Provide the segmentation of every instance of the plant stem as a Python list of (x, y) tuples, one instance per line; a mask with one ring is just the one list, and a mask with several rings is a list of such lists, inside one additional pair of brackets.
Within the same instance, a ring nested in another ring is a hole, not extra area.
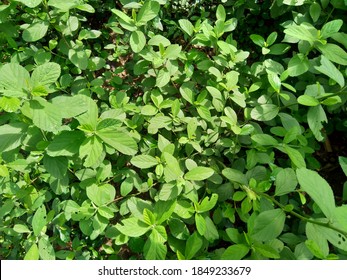
[(263, 193), (261, 193), (254, 191), (258, 194), (256, 195), (260, 195), (270, 200), (276, 205), (280, 207), (283, 211), (287, 212), (291, 215), (296, 217), (302, 220), (302, 221), (311, 223), (324, 227), (331, 229), (337, 232), (338, 232), (346, 237), (347, 237), (347, 232), (336, 227), (330, 224), (332, 223), (328, 222), (322, 222), (308, 218), (292, 210), (290, 211), (286, 210), (284, 205), (279, 202), (271, 196), (267, 194)]

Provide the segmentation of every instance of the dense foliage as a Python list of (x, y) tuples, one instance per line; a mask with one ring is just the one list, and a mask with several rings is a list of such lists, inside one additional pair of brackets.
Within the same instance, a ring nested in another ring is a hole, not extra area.
[[(54, 0), (13, 0), (0, 3), (0, 258), (8, 259), (347, 259), (347, 183), (347, 157), (346, 150), (331, 142), (346, 137), (347, 17), (347, 0), (225, 0), (221, 1), (149, 0), (144, 1)], [(335, 155), (331, 178), (340, 174), (340, 179), (331, 186), (322, 176), (326, 175), (324, 159), (328, 153)]]

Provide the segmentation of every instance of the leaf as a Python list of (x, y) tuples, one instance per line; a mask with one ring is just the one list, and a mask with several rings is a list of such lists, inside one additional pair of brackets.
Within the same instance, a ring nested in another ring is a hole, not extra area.
[(99, 186), (95, 184), (91, 184), (93, 185), (87, 187), (86, 189), (87, 197), (94, 203), (98, 206), (102, 206), (111, 203), (114, 199), (116, 194), (116, 190), (115, 189), (112, 185), (108, 184), (103, 184)]
[(46, 154), (43, 158), (43, 164), (47, 172), (52, 176), (58, 179), (63, 179), (65, 176), (67, 172), (68, 166), (68, 160), (67, 158), (62, 156), (56, 157), (51, 157), (47, 155)]
[(79, 150), (79, 156), (81, 159), (85, 158), (84, 164), (82, 164), (86, 167), (90, 167), (95, 165), (99, 163), (103, 160), (103, 146), (101, 142), (95, 135), (84, 140), (82, 144), (80, 145)]
[(320, 104), (320, 103), (315, 97), (308, 95), (304, 94), (304, 95), (299, 96), (297, 100), (299, 104), (306, 106), (316, 106)]
[[(92, 131), (96, 130), (98, 119), (98, 107), (95, 101), (89, 97), (81, 95), (79, 95), (78, 99), (84, 99), (84, 105), (83, 109), (86, 112), (82, 114), (77, 116), (76, 118), (79, 122), (81, 125), (85, 125), (89, 127), (90, 127), (90, 131)], [(76, 104), (73, 101), (72, 104)], [(70, 112), (69, 108), (67, 111)], [(59, 105), (59, 100), (58, 103)]]
[(236, 169), (228, 168), (226, 168), (222, 170), (222, 174), (229, 180), (232, 182), (234, 182), (243, 185), (247, 185), (248, 183), (248, 181), (245, 175), (240, 171)]
[(46, 150), (47, 154), (52, 157), (61, 156), (72, 156), (78, 153), (80, 145), (81, 145), (85, 138), (83, 131), (79, 131), (75, 130), (77, 131), (64, 131), (58, 135), (54, 137), (53, 141), (49, 144)]
[(303, 54), (299, 53), (299, 54), (294, 55), (290, 60), (288, 64), (288, 69), (287, 69), (289, 76), (295, 77), (303, 74), (308, 71), (309, 67), (309, 62), (308, 57)]
[(297, 177), (302, 190), (306, 192), (314, 201), (323, 212), (327, 218), (333, 218), (334, 213), (335, 209), (335, 202), (333, 192), (326, 180), (321, 177), (317, 172), (305, 168), (301, 168), (296, 170)]
[[(2, 109), (7, 112), (15, 112), (19, 109), (21, 105), (21, 101), (20, 99), (16, 97), (11, 97), (4, 96), (0, 97), (0, 109)], [(0, 91), (1, 93), (1, 88)]]
[(261, 36), (257, 34), (252, 34), (251, 36), (250, 34), (250, 39), (252, 40), (254, 44), (258, 45), (260, 47), (264, 47), (265, 41), (265, 39)]
[(23, 123), (14, 123), (10, 124), (7, 124), (0, 126), (0, 153), (12, 150), (20, 146), (22, 143), (26, 135), (27, 126)]
[(205, 216), (204, 219), (205, 219), (206, 229), (204, 234), (204, 238), (209, 242), (211, 243), (219, 239), (219, 234), (217, 229), (216, 226), (212, 220), (209, 216)]
[(39, 260), (39, 251), (38, 246), (34, 243), (27, 252), (24, 257), (24, 260)]
[(193, 25), (189, 20), (185, 19), (181, 19), (178, 21), (181, 28), (187, 35), (192, 36), (194, 32), (194, 27)]
[(171, 76), (168, 70), (166, 69), (160, 69), (158, 74), (156, 78), (156, 86), (159, 87), (163, 87), (169, 83), (171, 78)]
[(17, 0), (17, 2), (20, 2), (27, 6), (31, 8), (35, 8), (37, 6), (41, 4), (42, 0)]
[(275, 73), (269, 73), (268, 76), (268, 80), (272, 88), (278, 93), (280, 92), (281, 86), (281, 81), (277, 74)]
[(290, 168), (284, 168), (286, 169), (281, 169), (281, 170), (277, 175), (275, 181), (276, 188), (275, 189), (275, 195), (277, 196), (281, 196), (294, 191), (298, 183), (296, 177), (294, 170)]
[(135, 217), (131, 217), (126, 219), (121, 220), (121, 223), (117, 223), (116, 225), (116, 229), (120, 231), (123, 234), (130, 237), (138, 237), (143, 235), (152, 227)]
[(324, 25), (321, 30), (321, 38), (326, 39), (332, 36), (338, 32), (342, 26), (343, 25), (343, 21), (340, 19), (336, 19), (338, 20), (333, 20), (324, 24)]
[(338, 157), (339, 163), (345, 175), (347, 176), (347, 157), (340, 156)]
[(212, 209), (216, 204), (218, 200), (218, 194), (214, 193), (210, 196), (212, 197), (207, 197), (207, 196), (200, 202), (202, 203), (197, 204), (196, 207), (196, 211), (197, 213), (201, 213), (206, 212)]
[(165, 260), (166, 255), (167, 251), (167, 246), (163, 243), (165, 243), (167, 239), (167, 235), (164, 227), (162, 226), (157, 226), (152, 229), (152, 230), (144, 246), (143, 250), (145, 257), (146, 260)]
[(49, 22), (47, 21), (39, 21), (29, 25), (23, 32), (22, 36), (25, 42), (34, 42), (39, 40), (43, 38), (46, 34), (48, 30), (49, 24)]
[(148, 42), (149, 45), (159, 46), (161, 44), (165, 47), (169, 46), (171, 44), (170, 40), (165, 37), (161, 35), (156, 35), (152, 37)]
[(57, 81), (60, 75), (61, 71), (60, 65), (56, 63), (52, 62), (47, 62), (49, 63), (42, 64), (35, 68), (33, 72), (31, 77), (31, 81), (33, 86), (47, 86)]
[(139, 26), (146, 25), (147, 23), (158, 15), (160, 9), (160, 5), (157, 1), (147, 0), (142, 6), (137, 15), (136, 21), (136, 25)]
[(311, 130), (315, 137), (318, 141), (322, 141), (324, 140), (324, 136), (322, 135), (323, 123), (324, 122), (328, 123), (328, 120), (325, 112), (322, 106), (321, 105), (309, 108), (307, 115), (307, 118), (308, 124)]
[(113, 127), (110, 126), (100, 130), (96, 131), (96, 135), (101, 138), (104, 142), (114, 148), (121, 153), (125, 154), (126, 155), (134, 155), (136, 154), (138, 149), (136, 141), (130, 136), (125, 132), (117, 130)]
[(39, 239), (38, 246), (40, 258), (43, 260), (55, 260), (55, 252), (53, 247), (49, 240), (48, 236), (44, 235), (46, 236), (43, 236)]
[(318, 50), (329, 60), (338, 64), (346, 66), (347, 64), (347, 52), (343, 50), (340, 46), (333, 44), (327, 43), (323, 45), (322, 44), (318, 45), (317, 46)]
[(250, 249), (246, 245), (242, 244), (236, 244), (228, 247), (223, 253), (221, 257), (222, 260), (240, 260), (247, 255)]
[(285, 151), (288, 155), (293, 164), (298, 168), (306, 167), (306, 165), (305, 161), (303, 157), (299, 151), (293, 148), (286, 145), (284, 148)]
[(58, 131), (61, 127), (62, 123), (62, 117), (60, 113), (60, 108), (40, 97), (33, 97), (29, 104), (32, 111), (32, 117), (34, 125), (41, 129), (45, 131), (54, 132)]
[(202, 248), (203, 244), (203, 238), (195, 231), (188, 239), (186, 243), (184, 256), (185, 254), (185, 259), (188, 260), (192, 259), (201, 248)]
[(166, 166), (164, 168), (164, 172), (165, 180), (167, 183), (178, 179), (183, 176), (183, 171), (182, 171), (178, 162), (177, 159), (170, 154), (166, 152), (164, 152), (163, 155), (166, 162)]
[(78, 6), (79, 2), (78, 0), (70, 0), (66, 1), (56, 0), (49, 0), (47, 4), (50, 6), (54, 7), (60, 10), (60, 12), (66, 12), (75, 7)]
[(39, 236), (40, 235), (42, 230), (46, 225), (47, 221), (46, 218), (46, 209), (44, 205), (42, 205), (42, 206), (38, 208), (33, 216), (32, 223), (33, 231), (35, 236)]
[(18, 64), (14, 63), (9, 63), (4, 65), (0, 69), (0, 90), (5, 96), (14, 97), (26, 97), (28, 88), (30, 84), (30, 76), (28, 71), (23, 67)]
[(307, 244), (305, 241), (305, 243), (313, 254), (317, 257), (324, 259), (329, 253), (329, 246), (326, 238), (321, 230), (321, 226), (311, 223), (306, 223), (306, 235), (308, 239), (307, 241), (311, 243)]
[(139, 168), (149, 168), (155, 166), (159, 164), (156, 158), (153, 157), (149, 155), (140, 155), (133, 157), (130, 161), (130, 163)]
[(174, 211), (176, 206), (176, 200), (164, 201), (160, 200), (156, 202), (154, 208), (154, 214), (156, 218), (156, 222), (157, 224), (161, 224), (169, 219)]
[(184, 177), (186, 180), (190, 180), (201, 181), (206, 179), (210, 177), (214, 174), (214, 170), (212, 168), (206, 167), (202, 167), (198, 166), (187, 172)]
[(15, 224), (13, 228), (14, 231), (18, 233), (29, 233), (31, 232), (27, 226), (23, 224)]
[(272, 210), (267, 210), (261, 213), (255, 218), (253, 231), (252, 232), (252, 238), (259, 241), (269, 241), (274, 239), (281, 234), (283, 230), (286, 217), (285, 213), (280, 209), (274, 209)]
[(326, 75), (330, 78), (335, 81), (339, 84), (341, 88), (344, 87), (345, 83), (345, 80), (341, 72), (337, 69), (335, 65), (323, 55), (322, 55), (320, 60), (321, 64), (320, 66), (314, 66), (315, 69), (322, 73)]
[(317, 21), (319, 18), (321, 14), (321, 7), (319, 3), (315, 2), (311, 4), (309, 9), (309, 13), (313, 21), (313, 22), (317, 22)]
[(135, 31), (131, 33), (130, 40), (130, 46), (132, 50), (136, 53), (138, 53), (143, 49), (146, 44), (146, 39), (144, 33), (141, 31)]
[(78, 50), (80, 49), (69, 49), (68, 54), (69, 60), (77, 67), (81, 70), (86, 70), (88, 66), (89, 59), (91, 52), (90, 50), (86, 49)]
[(279, 107), (274, 104), (261, 104), (263, 105), (258, 105), (251, 110), (251, 117), (256, 120), (261, 121), (269, 121), (273, 119), (277, 116), (279, 111)]
[(271, 135), (265, 134), (255, 134), (251, 136), (251, 139), (258, 144), (264, 146), (271, 145), (269, 146), (274, 146), (278, 145), (278, 141), (273, 137)]
[(304, 24), (298, 25), (294, 25), (296, 24), (292, 25), (288, 28), (285, 29), (284, 32), (285, 33), (290, 36), (298, 39), (301, 40), (310, 41), (308, 42), (313, 43), (317, 38), (317, 36), (314, 36), (310, 31)]

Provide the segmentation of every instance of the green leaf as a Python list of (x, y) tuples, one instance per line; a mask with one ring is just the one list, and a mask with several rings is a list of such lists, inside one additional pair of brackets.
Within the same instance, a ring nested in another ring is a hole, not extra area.
[(298, 183), (296, 177), (294, 170), (290, 168), (284, 168), (286, 169), (281, 169), (281, 170), (277, 175), (275, 181), (276, 188), (275, 189), (275, 195), (277, 196), (281, 196), (294, 191)]
[(216, 15), (217, 20), (225, 21), (226, 19), (226, 13), (225, 9), (223, 5), (219, 4), (217, 8)]
[(47, 221), (46, 218), (46, 209), (44, 205), (42, 205), (42, 206), (38, 208), (33, 216), (32, 223), (33, 231), (35, 236), (39, 236), (40, 235), (42, 230), (46, 225)]
[[(20, 108), (21, 104), (21, 102), (19, 98), (15, 97), (11, 97), (3, 96), (4, 97), (0, 97), (0, 109), (2, 109), (7, 112), (15, 112)], [(0, 91), (1, 93), (1, 88)]]
[(345, 83), (345, 80), (342, 74), (333, 63), (328, 60), (323, 54), (321, 57), (321, 65), (319, 66), (314, 66), (315, 69), (322, 73), (326, 75), (330, 78), (335, 81), (339, 84), (341, 88), (344, 87)]
[(101, 138), (104, 142), (114, 148), (121, 153), (125, 154), (126, 155), (134, 155), (136, 154), (138, 149), (136, 141), (130, 136), (129, 136), (127, 132), (119, 131), (118, 131), (113, 127), (106, 127), (106, 128), (96, 131), (96, 135)]
[(77, 49), (69, 49), (68, 54), (69, 60), (77, 67), (81, 70), (86, 70), (88, 67), (89, 60), (91, 53), (91, 51), (87, 49), (81, 49), (83, 50)]
[(190, 180), (201, 181), (206, 179), (210, 177), (214, 174), (214, 170), (212, 168), (206, 167), (200, 167), (198, 166), (187, 172), (184, 177), (186, 180)]
[[(89, 97), (81, 95), (79, 95), (78, 99), (84, 99), (85, 104), (82, 109), (86, 112), (82, 114), (77, 116), (76, 119), (78, 120), (81, 125), (85, 125), (89, 127), (90, 129), (88, 130), (92, 131), (96, 130), (98, 119), (98, 107), (95, 101)], [(66, 112), (70, 112), (69, 108)], [(72, 104), (76, 104), (74, 103), (72, 102)], [(74, 113), (76, 112), (72, 112), (70, 113)]]
[(263, 105), (258, 105), (251, 110), (251, 117), (256, 120), (261, 121), (269, 121), (273, 119), (277, 116), (279, 111), (279, 107), (274, 104), (261, 104)]
[(345, 175), (347, 176), (347, 157), (340, 156), (338, 157), (339, 163)]
[(293, 164), (298, 168), (306, 167), (306, 164), (304, 158), (301, 153), (297, 150), (293, 148), (286, 145), (284, 148), (285, 151), (288, 155)]
[(201, 213), (206, 212), (212, 209), (216, 204), (218, 200), (218, 194), (214, 193), (210, 196), (212, 197), (207, 197), (207, 196), (200, 202), (202, 203), (197, 204), (196, 207), (196, 211), (197, 213)]
[(333, 192), (326, 180), (321, 177), (317, 172), (305, 168), (301, 168), (296, 170), (297, 177), (302, 190), (306, 192), (314, 201), (323, 212), (327, 218), (333, 218), (334, 213), (335, 209), (335, 202)]
[(307, 57), (303, 54), (299, 53), (300, 54), (297, 54), (291, 58), (288, 64), (288, 69), (287, 69), (289, 76), (290, 76), (294, 77), (299, 76), (308, 71), (309, 67), (309, 61)]
[(223, 253), (221, 257), (222, 260), (240, 260), (248, 254), (249, 250), (250, 250), (248, 246), (241, 244), (236, 244), (228, 247)]
[(14, 231), (18, 233), (29, 233), (31, 232), (27, 226), (23, 224), (15, 224), (13, 228)]
[(49, 24), (49, 22), (47, 21), (37, 21), (37, 22), (30, 24), (23, 32), (22, 36), (25, 42), (34, 42), (39, 40), (43, 38), (46, 34), (48, 30)]
[(94, 203), (98, 206), (102, 206), (111, 203), (114, 199), (116, 194), (116, 190), (115, 189), (112, 185), (108, 184), (103, 184), (99, 186), (95, 184), (91, 184), (93, 185), (87, 187), (86, 189), (87, 197)]
[(27, 127), (24, 123), (14, 123), (12, 124), (7, 124), (0, 126), (0, 153), (12, 150), (20, 146), (22, 143), (26, 135), (25, 134)]
[(317, 22), (317, 21), (319, 18), (321, 14), (321, 7), (319, 3), (315, 2), (311, 4), (309, 10), (310, 15), (313, 21), (313, 22)]
[(17, 0), (17, 2), (20, 2), (27, 6), (31, 8), (35, 8), (37, 6), (41, 4), (42, 0)]
[(82, 144), (80, 145), (79, 150), (79, 155), (81, 159), (85, 158), (84, 165), (86, 167), (90, 167), (95, 165), (99, 163), (103, 160), (103, 146), (101, 142), (95, 135), (84, 140)]
[(311, 223), (307, 223), (306, 226), (306, 235), (308, 239), (309, 245), (305, 242), (306, 246), (308, 245), (308, 247), (311, 252), (317, 257), (324, 259), (329, 253), (329, 246), (326, 238), (321, 230), (321, 226)]
[(267, 210), (261, 213), (255, 218), (253, 231), (252, 232), (252, 238), (259, 241), (269, 241), (274, 239), (281, 234), (283, 230), (286, 217), (285, 213), (280, 209), (274, 209), (272, 210)]
[(255, 252), (259, 253), (268, 258), (279, 259), (280, 257), (279, 253), (278, 252), (275, 248), (270, 245), (266, 244), (261, 244), (257, 243), (253, 245)]
[(40, 258), (43, 260), (55, 260), (55, 252), (53, 247), (49, 240), (48, 236), (45, 235), (40, 238), (38, 243), (38, 247)]
[(323, 123), (324, 122), (328, 122), (328, 120), (325, 112), (322, 106), (321, 105), (309, 108), (307, 115), (307, 118), (308, 124), (311, 130), (315, 137), (318, 141), (322, 141), (324, 140), (324, 136), (322, 135)]
[(27, 252), (24, 257), (24, 260), (39, 260), (39, 251), (38, 247), (35, 242), (35, 244), (33, 244)]
[(66, 12), (75, 7), (79, 5), (79, 1), (77, 0), (70, 0), (66, 1), (56, 0), (49, 0), (48, 3), (48, 5), (54, 7), (58, 9), (62, 12)]
[(49, 63), (42, 64), (35, 68), (32, 74), (31, 78), (31, 82), (33, 87), (40, 86), (48, 86), (57, 81), (60, 76), (61, 70), (60, 65), (56, 63), (52, 62), (47, 62)]
[(189, 20), (185, 19), (181, 19), (178, 21), (181, 28), (187, 35), (192, 36), (194, 32), (194, 27), (193, 25)]
[(14, 63), (9, 63), (4, 65), (0, 69), (0, 90), (5, 96), (14, 97), (26, 97), (28, 88), (30, 84), (30, 76), (28, 71), (23, 67), (18, 64)]
[(243, 185), (247, 185), (248, 183), (247, 177), (240, 171), (236, 169), (228, 168), (226, 168), (222, 170), (222, 174), (229, 180), (232, 182), (234, 182)]
[(250, 39), (252, 40), (254, 44), (258, 45), (260, 47), (264, 47), (265, 41), (265, 39), (261, 36), (257, 34), (252, 34), (251, 36), (250, 34)]
[(169, 83), (171, 78), (171, 76), (168, 70), (166, 69), (160, 69), (158, 75), (157, 73), (156, 82), (156, 86), (159, 87), (163, 87)]
[(304, 94), (304, 95), (299, 96), (297, 100), (299, 104), (306, 106), (316, 106), (320, 104), (320, 103), (315, 97), (308, 95)]
[(58, 131), (61, 127), (62, 123), (62, 117), (60, 112), (60, 108), (40, 97), (34, 97), (30, 102), (30, 107), (32, 110), (32, 117), (34, 125), (41, 129), (45, 131), (54, 132)]
[(176, 206), (176, 200), (164, 201), (159, 200), (159, 201), (156, 202), (154, 208), (154, 214), (156, 217), (156, 222), (157, 224), (161, 224), (169, 219), (174, 211)]
[(131, 33), (130, 40), (130, 46), (132, 50), (136, 53), (140, 52), (144, 47), (146, 44), (146, 39), (144, 33), (141, 31), (135, 31)]
[(165, 228), (162, 226), (157, 226), (152, 229), (152, 230), (145, 244), (143, 249), (146, 261), (147, 260), (165, 260), (166, 255), (167, 251), (167, 246), (164, 244), (167, 240), (167, 236)]
[(195, 215), (195, 222), (197, 230), (200, 235), (204, 235), (206, 231), (206, 222), (204, 218), (201, 214), (197, 213)]
[(278, 145), (278, 141), (273, 137), (271, 135), (265, 134), (255, 134), (251, 136), (251, 139), (258, 144), (264, 146), (271, 145), (269, 146), (274, 146)]
[(137, 15), (136, 21), (136, 25), (139, 26), (146, 25), (147, 23), (158, 15), (160, 8), (159, 2), (151, 0), (147, 0), (143, 5), (139, 11)]
[(318, 50), (329, 60), (338, 64), (346, 66), (347, 64), (347, 52), (343, 50), (340, 46), (333, 44), (328, 43), (323, 45), (324, 44), (317, 45)]
[(324, 25), (321, 30), (321, 38), (326, 39), (337, 33), (339, 31), (343, 24), (343, 21), (340, 19), (336, 19), (338, 20), (333, 20), (325, 24)]
[[(301, 40), (310, 41), (308, 42), (313, 43), (317, 38), (318, 32), (314, 28), (313, 26), (306, 23), (307, 24), (295, 25), (295, 24), (290, 26), (290, 27), (285, 29), (284, 32), (285, 33), (290, 36), (298, 39)], [(317, 34), (313, 35), (311, 31), (315, 31)]]
[(68, 166), (68, 160), (67, 158), (62, 156), (56, 157), (51, 157), (47, 155), (46, 154), (43, 158), (43, 164), (47, 172), (52, 176), (58, 179), (63, 179), (65, 176), (67, 172)]
[(120, 231), (123, 234), (130, 237), (138, 237), (143, 235), (152, 227), (135, 217), (129, 217), (131, 218), (123, 219), (122, 218), (121, 223), (116, 224), (116, 229)]
[(139, 168), (149, 168), (158, 165), (158, 160), (155, 158), (149, 155), (140, 155), (133, 157), (130, 161), (130, 163)]
[(61, 156), (72, 156), (78, 153), (80, 145), (81, 145), (85, 138), (83, 131), (79, 131), (75, 130), (77, 131), (64, 131), (58, 135), (54, 137), (53, 141), (49, 144), (46, 150), (48, 155), (52, 157)]
[(161, 35), (156, 35), (152, 37), (148, 42), (149, 45), (159, 46), (161, 44), (165, 47), (169, 46), (171, 44), (170, 40), (165, 37)]
[(204, 238), (209, 242), (212, 243), (217, 240), (219, 239), (219, 234), (215, 224), (209, 216), (205, 216), (204, 219), (205, 219), (206, 229), (204, 234)]
[(176, 158), (170, 154), (166, 152), (164, 152), (163, 155), (166, 162), (166, 166), (164, 168), (164, 172), (165, 180), (167, 183), (178, 179), (179, 178), (183, 176), (183, 171), (182, 171), (178, 162)]
[(271, 86), (277, 93), (279, 93), (281, 88), (281, 81), (279, 77), (276, 73), (269, 73), (268, 75), (268, 79)]
[(202, 248), (203, 244), (203, 238), (195, 231), (188, 239), (186, 243), (185, 251), (184, 256), (185, 254), (185, 259), (189, 260), (193, 258), (200, 249)]

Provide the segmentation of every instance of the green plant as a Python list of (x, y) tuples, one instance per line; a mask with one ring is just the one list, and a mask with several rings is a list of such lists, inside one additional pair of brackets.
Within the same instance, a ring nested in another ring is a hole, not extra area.
[[(345, 131), (347, 57), (345, 25), (343, 18), (347, 3), (326, 0), (318, 1), (202, 1), (189, 11), (177, 6), (175, 14), (170, 10), (177, 1), (126, 1), (68, 0), (7, 1), (0, 6), (0, 46), (2, 62), (0, 68), (0, 257), (10, 259), (344, 259), (347, 255), (346, 184), (332, 187), (319, 174), (323, 167), (317, 156), (337, 129)], [(276, 22), (274, 30), (255, 28), (259, 20)], [(338, 158), (341, 170), (346, 175), (346, 158), (343, 149)], [(341, 194), (334, 193), (336, 188), (343, 189)]]

